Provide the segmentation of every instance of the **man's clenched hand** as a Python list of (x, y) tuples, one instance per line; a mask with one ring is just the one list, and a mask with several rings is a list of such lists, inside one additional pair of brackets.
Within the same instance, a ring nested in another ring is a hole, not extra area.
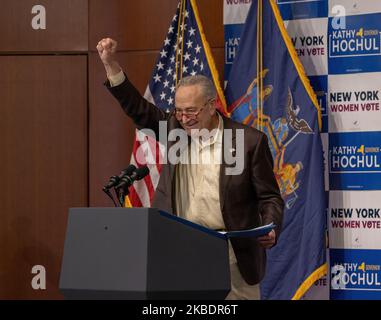
[(114, 75), (120, 72), (121, 70), (120, 66), (116, 59), (117, 43), (116, 41), (110, 38), (104, 38), (98, 42), (97, 47), (96, 47), (98, 51), (99, 56), (105, 67), (108, 75)]

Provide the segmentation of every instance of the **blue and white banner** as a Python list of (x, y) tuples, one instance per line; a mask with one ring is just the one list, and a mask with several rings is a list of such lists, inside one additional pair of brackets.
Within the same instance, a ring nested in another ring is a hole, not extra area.
[(381, 250), (375, 250), (341, 249), (330, 249), (330, 263), (331, 267), (330, 272), (330, 280), (331, 288), (330, 293), (331, 299), (353, 299), (376, 300), (381, 300)]
[[(381, 1), (365, 0), (270, 0), (277, 4), (289, 35), (317, 97), (322, 116), (322, 130), (321, 137), (324, 154), (324, 167), (325, 189), (329, 194), (328, 220), (330, 253), (330, 270), (335, 264), (348, 263), (343, 280), (346, 285), (345, 289), (333, 289), (332, 280), (337, 280), (338, 270), (332, 277), (332, 273), (319, 283), (315, 283), (303, 299), (329, 298), (327, 287), (331, 287), (330, 299), (381, 299), (377, 285), (369, 284), (372, 280), (377, 283), (375, 274), (379, 274), (375, 266), (381, 264), (381, 234), (380, 230), (381, 186), (381, 61)], [(225, 50), (225, 81), (227, 80), (241, 40), (241, 33), (252, 1), (224, 0)], [(360, 268), (359, 281), (355, 281), (356, 271), (351, 271), (356, 262)], [(367, 281), (362, 274), (369, 274)], [(348, 267), (352, 262), (352, 269)]]
[(370, 131), (376, 131), (380, 130), (381, 118), (381, 80), (380, 73), (362, 73), (358, 74), (329, 75), (328, 80), (330, 85), (328, 95), (328, 112), (329, 132), (347, 132)]
[(329, 170), (330, 190), (381, 190), (381, 132), (348, 132), (344, 133), (329, 133)]
[(331, 191), (330, 196), (328, 216), (329, 222), (330, 248), (339, 249), (370, 249), (381, 250), (381, 205), (379, 200), (381, 197), (381, 191), (365, 191), (361, 192), (355, 191)]
[(225, 60), (224, 79), (227, 79), (230, 72), (231, 66), (234, 60), (238, 47), (243, 26), (246, 20), (247, 15), (251, 5), (251, 0), (224, 0), (224, 19), (225, 49)]
[(232, 24), (228, 24), (230, 25), (225, 25), (224, 29), (225, 33), (225, 79), (227, 79), (227, 75), (229, 75), (231, 67), (232, 64), (235, 58), (238, 48), (240, 40), (240, 36), (242, 31), (242, 28), (243, 24), (236, 25)]
[(374, 13), (365, 15), (347, 16), (343, 24), (343, 28), (338, 28), (341, 27), (334, 22), (335, 18), (329, 18), (328, 29), (328, 37), (329, 45), (328, 59), (329, 73), (332, 74), (370, 72), (381, 71), (381, 13)]
[[(326, 273), (326, 245), (325, 241), (326, 219), (326, 195), (324, 187), (324, 175), (323, 152), (320, 131), (320, 107), (306, 76), (300, 66), (290, 40), (286, 35), (282, 19), (275, 4), (267, 0), (262, 2), (257, 0), (252, 3), (242, 34), (238, 52), (233, 64), (225, 92), (231, 118), (255, 128), (262, 130), (267, 136), (274, 163), (274, 171), (285, 205), (282, 232), (275, 247), (267, 252), (267, 264), (265, 276), (261, 283), (261, 298), (266, 299), (300, 299), (317, 279)], [(258, 24), (262, 24), (263, 37), (257, 37)], [(256, 57), (263, 55), (263, 65), (258, 66)], [(263, 106), (257, 100), (257, 96), (263, 96)], [(312, 194), (309, 189), (312, 184), (315, 189)]]

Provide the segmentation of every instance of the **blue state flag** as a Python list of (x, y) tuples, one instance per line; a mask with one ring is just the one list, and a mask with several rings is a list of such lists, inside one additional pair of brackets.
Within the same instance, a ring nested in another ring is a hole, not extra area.
[(252, 2), (241, 37), (239, 49), (231, 70), (226, 91), (226, 97), (231, 118), (263, 131), (267, 135), (274, 162), (274, 171), (285, 203), (284, 220), (280, 237), (276, 246), (267, 251), (267, 264), (265, 277), (261, 283), (261, 299), (300, 299), (313, 283), (327, 273), (326, 255), (326, 197), (324, 189), (323, 152), (320, 134), (321, 116), (317, 100), (285, 28), (275, 0), (257, 0)]

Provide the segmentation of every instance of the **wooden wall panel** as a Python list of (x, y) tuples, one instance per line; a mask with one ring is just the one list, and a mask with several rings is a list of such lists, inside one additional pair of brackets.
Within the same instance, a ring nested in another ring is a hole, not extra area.
[(223, 15), (223, 0), (196, 0), (199, 11), (201, 21), (203, 26), (207, 41), (208, 41), (211, 47), (217, 47), (224, 48), (224, 38)]
[(148, 50), (157, 49), (161, 47), (171, 20), (176, 10), (178, 0), (161, 0), (159, 1), (145, 0), (134, 1), (130, 0), (92, 0), (90, 3), (90, 13), (89, 20), (90, 30), (89, 39), (90, 49), (95, 51), (96, 45), (101, 38), (110, 37), (118, 41), (120, 50)]
[[(90, 25), (89, 44), (89, 50), (95, 51), (96, 45), (101, 38), (110, 37), (118, 41), (120, 50), (137, 50), (141, 51), (148, 50), (158, 50), (162, 45), (172, 18), (176, 11), (178, 0), (161, 0), (159, 1), (147, 0), (134, 1), (130, 0), (92, 0), (89, 4), (90, 8), (89, 25)], [(223, 30), (223, 0), (197, 0), (200, 15), (208, 41), (212, 47), (224, 47)]]
[[(58, 285), (66, 226), (68, 207), (88, 206), (87, 137), (87, 56), (0, 56), (0, 69), (2, 73), (0, 80), (0, 148), (1, 152), (0, 163), (0, 222), (0, 299), (22, 299), (59, 298)], [(34, 265), (43, 265), (46, 269), (47, 290), (34, 291), (31, 286), (32, 275), (31, 270)]]
[[(59, 0), (61, 1), (43, 0), (36, 1), (34, 0), (2, 0), (0, 14), (0, 51), (5, 52), (33, 52), (70, 51), (87, 51), (88, 47), (88, 0)], [(37, 4), (45, 7), (46, 13), (46, 30), (33, 30), (31, 22), (35, 14), (32, 14), (32, 8)]]

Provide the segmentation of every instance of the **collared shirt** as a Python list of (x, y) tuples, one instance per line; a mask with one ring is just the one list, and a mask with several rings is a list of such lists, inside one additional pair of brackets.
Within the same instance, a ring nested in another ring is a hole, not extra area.
[(225, 229), (220, 206), (219, 186), (220, 166), (222, 159), (222, 147), (223, 125), (222, 117), (218, 114), (219, 123), (210, 139), (204, 140), (200, 137), (192, 137), (191, 142), (187, 149), (181, 155), (180, 162), (176, 167), (176, 210), (179, 215), (186, 219), (212, 229)]

